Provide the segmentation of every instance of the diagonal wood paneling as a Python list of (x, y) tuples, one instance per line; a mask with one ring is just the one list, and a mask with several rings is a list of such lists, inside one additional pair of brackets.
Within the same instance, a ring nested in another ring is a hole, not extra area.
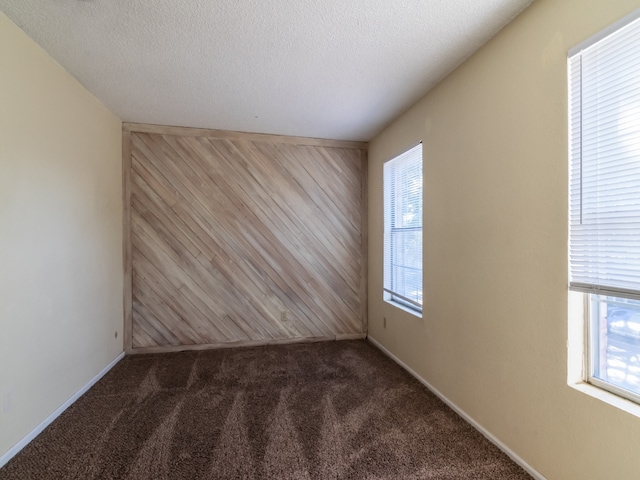
[(300, 339), (333, 338), (366, 332), (364, 234), (364, 182), (366, 159), (364, 151), (353, 147), (296, 144), (289, 139), (281, 142), (278, 137), (236, 135), (227, 137), (132, 132), (130, 136), (129, 208), (131, 237), (131, 347), (139, 350), (178, 346), (266, 343)]

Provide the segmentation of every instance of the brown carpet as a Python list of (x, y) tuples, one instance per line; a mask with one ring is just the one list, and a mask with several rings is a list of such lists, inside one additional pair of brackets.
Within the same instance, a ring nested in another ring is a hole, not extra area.
[(417, 479), (530, 479), (525, 472), (401, 368), (364, 340), (125, 357), (117, 366), (0, 470), (0, 479)]

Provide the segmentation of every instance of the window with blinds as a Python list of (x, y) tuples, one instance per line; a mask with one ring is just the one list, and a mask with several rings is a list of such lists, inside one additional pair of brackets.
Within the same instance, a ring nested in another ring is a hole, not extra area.
[(569, 85), (570, 224), (569, 253), (570, 289), (588, 293), (589, 314), (587, 350), (590, 358), (588, 381), (622, 395), (640, 401), (640, 370), (636, 364), (640, 350), (640, 10), (569, 51), (568, 63)]
[(384, 184), (384, 284), (385, 300), (393, 302), (417, 311), (422, 311), (422, 214), (423, 208), (422, 143), (384, 164), (383, 180)]

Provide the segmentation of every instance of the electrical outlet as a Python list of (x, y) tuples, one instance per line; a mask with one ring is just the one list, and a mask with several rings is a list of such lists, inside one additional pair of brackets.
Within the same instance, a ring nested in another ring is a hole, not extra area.
[(383, 317), (383, 328), (385, 328), (386, 330), (387, 325), (387, 321), (386, 317)]
[(287, 312), (285, 311), (281, 311), (281, 322), (287, 322)]

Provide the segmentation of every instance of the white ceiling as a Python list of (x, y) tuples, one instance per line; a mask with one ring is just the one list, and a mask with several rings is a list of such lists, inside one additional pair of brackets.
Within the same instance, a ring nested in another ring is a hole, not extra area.
[(124, 121), (351, 140), (369, 140), (468, 57), (527, 6), (530, 0), (0, 0), (0, 9), (109, 108)]

